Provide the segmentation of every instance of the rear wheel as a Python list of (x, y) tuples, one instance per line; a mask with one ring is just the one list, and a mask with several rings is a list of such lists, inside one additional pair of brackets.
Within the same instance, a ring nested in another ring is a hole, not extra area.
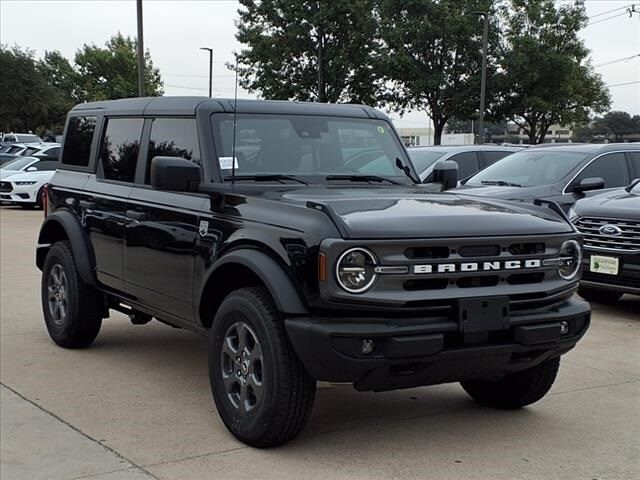
[(596, 289), (588, 287), (580, 287), (578, 290), (578, 294), (584, 299), (590, 302), (600, 303), (605, 304), (614, 304), (619, 301), (623, 294), (622, 292), (617, 292), (612, 290)]
[(312, 409), (316, 387), (315, 379), (311, 378), (297, 357), (285, 331), (283, 323), (268, 292), (263, 288), (251, 287), (237, 290), (226, 297), (217, 312), (210, 332), (209, 349), (209, 372), (212, 391), (219, 414), (229, 431), (242, 442), (255, 447), (269, 447), (282, 444), (292, 439), (304, 428)]
[(43, 312), (46, 326), (50, 336), (58, 345), (67, 348), (82, 348), (91, 344), (98, 334), (101, 327), (103, 306), (101, 294), (82, 280), (76, 268), (70, 244), (65, 241), (54, 244), (49, 251), (44, 263), (41, 287), (41, 295)]
[(516, 409), (534, 403), (544, 397), (554, 383), (560, 365), (560, 357), (547, 360), (532, 368), (511, 374), (497, 381), (489, 381), (477, 380), (461, 382), (462, 387), (476, 402), (496, 408), (503, 409)]

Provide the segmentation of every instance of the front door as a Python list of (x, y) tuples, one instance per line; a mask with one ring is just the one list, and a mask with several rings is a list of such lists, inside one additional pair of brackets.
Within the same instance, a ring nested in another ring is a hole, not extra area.
[(143, 168), (138, 168), (138, 176), (127, 206), (126, 215), (129, 219), (125, 234), (126, 243), (124, 260), (126, 291), (143, 304), (151, 305), (165, 312), (189, 321), (193, 320), (193, 301), (194, 269), (201, 229), (207, 235), (207, 222), (201, 219), (201, 213), (209, 210), (209, 198), (198, 194), (165, 192), (152, 189), (150, 185), (150, 162), (156, 156), (169, 156), (182, 157), (200, 165), (201, 161), (195, 118), (154, 118), (150, 127), (149, 142), (145, 147), (145, 160)]

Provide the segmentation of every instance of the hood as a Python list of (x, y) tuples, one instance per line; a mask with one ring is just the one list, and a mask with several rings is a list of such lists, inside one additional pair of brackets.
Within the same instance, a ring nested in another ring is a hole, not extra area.
[(640, 195), (628, 192), (623, 188), (611, 191), (579, 200), (573, 207), (575, 214), (581, 217), (598, 217), (622, 219), (626, 219), (640, 221)]
[(333, 216), (336, 223), (340, 224), (345, 235), (354, 239), (500, 236), (507, 235), (535, 235), (572, 232), (572, 228), (550, 209), (526, 204), (514, 203), (491, 199), (482, 199), (459, 194), (443, 193), (428, 193), (417, 187), (375, 187), (363, 188), (341, 187), (306, 188), (269, 193), (268, 197), (279, 196), (278, 200), (305, 206), (309, 201), (325, 206), (329, 216)]
[(14, 176), (18, 174), (22, 174), (25, 173), (21, 171), (11, 170), (0, 169), (0, 180), (1, 180)]
[[(8, 181), (14, 182), (21, 181), (46, 181), (53, 177), (56, 171), (38, 171), (30, 172), (17, 171), (14, 175), (9, 176)], [(6, 177), (0, 177), (2, 180)]]

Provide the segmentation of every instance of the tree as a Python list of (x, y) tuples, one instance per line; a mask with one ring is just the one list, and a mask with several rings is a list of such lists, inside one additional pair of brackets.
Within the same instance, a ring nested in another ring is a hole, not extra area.
[(588, 22), (582, 0), (578, 0), (573, 4), (558, 3), (551, 0), (508, 0), (501, 12), (504, 25), (501, 48), (500, 71), (497, 80), (501, 93), (494, 107), (494, 117), (510, 119), (527, 133), (530, 144), (543, 143), (548, 129), (553, 124), (565, 125), (585, 122), (590, 111), (605, 112), (610, 102), (608, 92), (600, 76), (595, 74), (587, 59), (589, 52), (577, 34)]
[[(134, 97), (138, 96), (137, 77), (138, 73), (136, 49), (137, 41), (118, 33), (105, 43), (105, 48), (85, 44), (75, 55), (76, 70), (78, 75), (78, 88), (77, 95), (81, 101), (92, 101)], [(158, 96), (163, 94), (163, 83), (158, 69), (154, 67), (148, 49), (145, 53), (145, 96)]]
[(314, 0), (301, 0), (293, 2), (286, 0), (240, 0), (237, 39), (246, 46), (238, 54), (238, 72), (240, 86), (250, 91), (259, 91), (263, 97), (270, 99), (286, 99), (304, 101), (374, 103), (379, 85), (373, 65), (376, 34), (376, 23), (372, 12), (374, 0), (343, 0), (339, 2), (329, 2)]
[(46, 77), (39, 68), (34, 56), (34, 51), (24, 50), (16, 46), (12, 48), (0, 47), (0, 89), (2, 96), (0, 103), (0, 128), (9, 131), (34, 131), (52, 121), (58, 121), (60, 113), (57, 101), (58, 93), (52, 85), (48, 83)]
[[(448, 120), (454, 117), (471, 118), (478, 110), (480, 83), (483, 19), (476, 12), (481, 11), (487, 12), (492, 19), (492, 0), (391, 0), (379, 0), (380, 33), (383, 45), (382, 52), (382, 67), (388, 86), (387, 99), (390, 105), (401, 110), (414, 109), (426, 111), (434, 125), (434, 144), (440, 144), (443, 129)], [(488, 57), (487, 92), (491, 90), (491, 79), (494, 69), (493, 54)], [(496, 42), (496, 29), (494, 25), (490, 29), (490, 50)]]
[(639, 130), (634, 120), (629, 113), (621, 111), (613, 111), (606, 114), (596, 122), (600, 130), (608, 136), (613, 135), (615, 143), (623, 141), (625, 135), (627, 135), (638, 132)]

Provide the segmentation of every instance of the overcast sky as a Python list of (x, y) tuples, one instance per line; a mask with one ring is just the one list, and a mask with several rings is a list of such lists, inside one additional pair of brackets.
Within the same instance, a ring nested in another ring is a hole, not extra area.
[[(233, 96), (234, 77), (224, 64), (233, 60), (233, 52), (241, 47), (234, 37), (238, 3), (234, 0), (202, 0), (196, 1), (144, 0), (144, 43), (151, 53), (155, 66), (160, 69), (165, 85), (165, 95), (207, 95), (208, 71), (208, 52), (200, 51), (198, 47), (212, 47), (214, 51), (214, 96)], [(15, 44), (33, 49), (39, 57), (47, 50), (58, 50), (68, 58), (72, 58), (77, 50), (86, 42), (102, 46), (117, 31), (136, 37), (136, 8), (134, 0), (65, 0), (26, 1), (22, 0), (1, 0), (0, 5), (0, 41), (7, 46)], [(607, 85), (611, 85), (612, 109), (628, 111), (632, 114), (640, 114), (640, 83), (612, 86), (640, 80), (640, 57), (606, 65), (602, 64), (640, 53), (640, 14), (636, 13), (631, 19), (621, 10), (605, 13), (635, 3), (640, 11), (640, 1), (587, 0), (587, 11), (592, 23), (581, 34), (591, 52), (593, 63)], [(416, 112), (406, 116), (398, 125), (418, 127), (425, 124), (425, 114)], [(249, 97), (254, 96), (241, 91), (240, 96)]]

